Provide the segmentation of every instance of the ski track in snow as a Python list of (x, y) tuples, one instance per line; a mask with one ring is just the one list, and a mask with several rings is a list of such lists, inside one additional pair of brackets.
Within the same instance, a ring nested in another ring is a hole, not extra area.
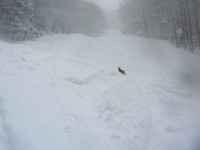
[[(200, 62), (199, 58), (175, 48), (166, 42), (120, 35), (114, 33), (114, 35), (107, 34), (107, 36), (93, 38), (77, 34), (73, 35), (58, 35), (42, 37), (33, 42), (25, 42), (17, 44), (9, 44), (1, 41), (0, 54), (0, 82), (2, 83), (0, 87), (0, 149), (5, 150), (104, 150), (190, 150), (194, 143), (194, 138), (198, 136), (200, 122), (199, 118), (200, 112), (200, 95), (197, 91), (200, 84), (192, 80), (200, 72), (200, 68), (194, 64)], [(117, 70), (118, 65), (127, 72), (126, 76), (119, 74)], [(187, 64), (191, 70), (184, 69), (185, 64)], [(186, 76), (189, 80), (185, 81)]]

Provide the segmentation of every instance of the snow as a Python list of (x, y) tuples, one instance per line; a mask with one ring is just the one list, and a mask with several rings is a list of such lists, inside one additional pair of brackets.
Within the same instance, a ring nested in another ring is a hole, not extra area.
[[(36, 40), (13, 44), (0, 41), (0, 149), (3, 150), (170, 150), (199, 150), (198, 145), (200, 141), (200, 83), (199, 79), (200, 73), (200, 59), (198, 56), (177, 48), (168, 42), (159, 40), (153, 40), (122, 35), (117, 31), (109, 30), (103, 37), (89, 37), (79, 34), (65, 35), (59, 34), (51, 36), (45, 36)], [(119, 65), (125, 71), (126, 76), (120, 74), (117, 69)]]

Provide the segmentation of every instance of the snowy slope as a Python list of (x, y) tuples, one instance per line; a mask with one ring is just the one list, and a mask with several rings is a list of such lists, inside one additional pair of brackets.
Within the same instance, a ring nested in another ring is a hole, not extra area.
[[(45, 36), (40, 38), (33, 42), (31, 41), (15, 44), (11, 44), (0, 41), (0, 150), (170, 150), (192, 150), (190, 149), (199, 150), (198, 145), (200, 141), (200, 83), (199, 79), (200, 73), (200, 58), (175, 47), (169, 43), (164, 41), (144, 39), (121, 35), (116, 31), (109, 30), (103, 37), (87, 37), (79, 34), (71, 35), (61, 35)], [(119, 74), (117, 70), (118, 65), (127, 72), (126, 76)]]

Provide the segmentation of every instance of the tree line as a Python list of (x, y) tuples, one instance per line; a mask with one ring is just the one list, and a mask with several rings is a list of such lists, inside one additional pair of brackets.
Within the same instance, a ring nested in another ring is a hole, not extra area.
[(120, 4), (120, 10), (119, 8), (120, 15), (120, 19), (123, 25), (122, 33), (127, 34), (134, 34), (139, 36), (143, 36), (149, 38), (153, 38), (167, 40), (173, 42), (178, 47), (183, 47), (189, 51), (193, 52), (195, 48), (200, 47), (200, 0), (122, 0)]
[(8, 37), (13, 40), (25, 40), (34, 39), (44, 34), (59, 33), (69, 34), (74, 33), (79, 33), (87, 35), (94, 36), (101, 33), (106, 27), (106, 18), (103, 10), (95, 4), (91, 2), (88, 2), (84, 0), (0, 0), (0, 34)]

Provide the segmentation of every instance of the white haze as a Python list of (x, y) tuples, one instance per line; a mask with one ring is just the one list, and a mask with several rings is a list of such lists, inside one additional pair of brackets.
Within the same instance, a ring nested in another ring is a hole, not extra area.
[(117, 10), (119, 8), (119, 4), (120, 0), (87, 0), (93, 2), (103, 8), (104, 10), (109, 11)]

